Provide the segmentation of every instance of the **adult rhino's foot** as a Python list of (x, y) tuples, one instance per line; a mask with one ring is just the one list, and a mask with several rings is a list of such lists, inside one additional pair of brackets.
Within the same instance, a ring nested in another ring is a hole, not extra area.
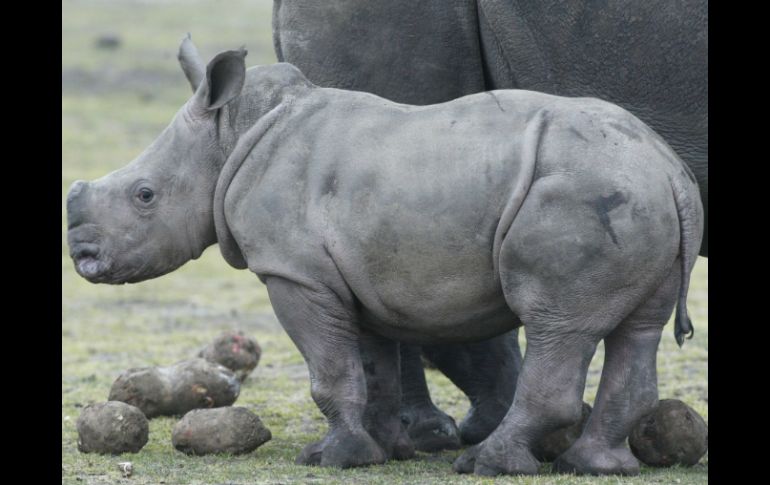
[(496, 400), (489, 399), (482, 401), (477, 405), (472, 405), (466, 416), (461, 422), (459, 426), (460, 437), (463, 444), (470, 445), (479, 443), (486, 439), (496, 428), (500, 423), (510, 408), (510, 403), (502, 403)]
[(434, 452), (449, 449), (460, 449), (461, 443), (458, 429), (454, 419), (433, 405), (416, 407), (404, 407), (401, 411), (401, 419), (416, 450), (427, 452)]
[(508, 475), (532, 475), (537, 474), (540, 464), (527, 447), (516, 443), (503, 443), (495, 439), (488, 439), (483, 442), (471, 447), (456, 459), (453, 465), (453, 470), (458, 473), (472, 473), (485, 476)]
[(331, 431), (321, 440), (305, 447), (295, 461), (297, 464), (347, 468), (364, 466), (383, 463), (388, 459), (385, 452), (364, 430), (357, 432), (338, 430)]
[(604, 446), (580, 438), (576, 443), (554, 461), (554, 470), (563, 473), (573, 473), (581, 475), (638, 475), (640, 471), (639, 463), (628, 448), (620, 447), (610, 449)]

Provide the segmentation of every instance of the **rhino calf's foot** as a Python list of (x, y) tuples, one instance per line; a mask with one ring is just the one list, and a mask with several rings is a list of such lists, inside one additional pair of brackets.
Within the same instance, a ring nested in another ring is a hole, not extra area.
[(455, 472), (459, 474), (466, 474), (473, 473), (476, 459), (481, 448), (479, 443), (468, 448), (459, 456), (455, 460), (452, 467)]
[(532, 475), (537, 474), (541, 463), (536, 459), (527, 446), (514, 442), (498, 440), (494, 435), (483, 442), (470, 448), (454, 461), (453, 468), (457, 473), (472, 473), (483, 476), (512, 475)]
[(328, 433), (325, 438), (306, 446), (294, 462), (297, 464), (344, 468), (358, 467), (384, 463), (388, 458), (384, 450), (363, 430), (356, 432), (338, 428)]
[(571, 448), (557, 458), (554, 463), (554, 470), (563, 473), (574, 473), (580, 475), (608, 475), (612, 474), (633, 476), (640, 473), (639, 462), (628, 449), (622, 446), (610, 449), (588, 440), (579, 440)]
[(326, 443), (326, 437), (323, 439), (306, 445), (295, 460), (295, 464), (313, 466), (320, 466), (321, 459), (323, 450)]
[(402, 423), (398, 418), (388, 422), (380, 421), (371, 429), (365, 428), (386, 453), (388, 459), (403, 460), (409, 459), (415, 457), (415, 446)]
[(462, 443), (467, 444), (476, 444), (481, 442), (488, 437), (501, 422), (510, 407), (510, 402), (505, 403), (491, 400), (487, 400), (472, 406), (466, 416), (459, 425), (459, 430)]

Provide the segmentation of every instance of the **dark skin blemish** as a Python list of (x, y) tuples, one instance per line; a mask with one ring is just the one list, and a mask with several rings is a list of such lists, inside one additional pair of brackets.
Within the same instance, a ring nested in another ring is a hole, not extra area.
[(322, 190), (321, 194), (325, 195), (330, 194), (328, 195), (335, 196), (337, 189), (337, 181), (335, 172), (328, 174), (323, 183)]
[(609, 213), (610, 212), (619, 206), (628, 202), (627, 196), (617, 191), (607, 197), (601, 196), (597, 199), (588, 203), (596, 212), (602, 225), (606, 232), (608, 232), (614, 244), (620, 246), (610, 220)]

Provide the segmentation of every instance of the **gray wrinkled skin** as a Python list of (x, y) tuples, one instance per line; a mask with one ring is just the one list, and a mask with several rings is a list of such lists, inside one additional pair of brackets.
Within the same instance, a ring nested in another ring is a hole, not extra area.
[(535, 457), (540, 461), (552, 462), (563, 453), (579, 438), (583, 431), (590, 415), (592, 409), (590, 405), (584, 402), (581, 409), (581, 416), (579, 420), (570, 426), (556, 430), (543, 437), (537, 445), (532, 450)]
[[(308, 362), (313, 398), (330, 423), (326, 437), (302, 450), (298, 462), (343, 467), (359, 466), (412, 456), (414, 448), (398, 416), (401, 397), (397, 339), (417, 343), (451, 343), (488, 339), (524, 324), (528, 345), (512, 406), (493, 433), (462, 458), (458, 471), (486, 474), (535, 474), (538, 464), (530, 449), (548, 432), (579, 420), (587, 368), (599, 341), (605, 340), (606, 360), (595, 406), (582, 436), (554, 462), (557, 470), (584, 473), (638, 473), (638, 463), (624, 444), (632, 423), (657, 403), (655, 357), (662, 328), (676, 305), (676, 335), (680, 342), (691, 329), (686, 310), (687, 287), (703, 231), (703, 213), (694, 178), (674, 152), (654, 132), (627, 111), (598, 99), (559, 97), (527, 91), (496, 91), (423, 107), (396, 104), (374, 95), (313, 86), (294, 66), (283, 64), (245, 69), (244, 51), (227, 51), (210, 61), (194, 95), (155, 143), (127, 167), (92, 183), (76, 182), (68, 199), (71, 252), (79, 273), (93, 282), (124, 283), (163, 275), (217, 240), (224, 258), (235, 268), (249, 268), (266, 284), (276, 316)], [(186, 220), (184, 234), (173, 233), (177, 217)], [(116, 214), (104, 214), (103, 206), (113, 206)]]
[[(467, 94), (496, 89), (525, 89), (565, 96), (591, 96), (611, 101), (630, 111), (660, 134), (692, 170), (698, 181), (705, 214), (701, 255), (708, 255), (708, 16), (706, 0), (670, 0), (594, 2), (579, 0), (371, 0), (363, 3), (357, 0), (274, 0), (273, 17), (274, 46), (278, 60), (295, 64), (315, 85), (369, 92), (397, 102), (422, 105), (447, 101)], [(492, 341), (463, 345), (446, 345), (423, 349), (437, 362), (437, 367), (468, 396), (472, 408), (457, 430), (454, 420), (436, 408), (430, 400), (420, 362), (401, 352), (404, 399), (401, 412), (418, 449), (426, 451), (457, 446), (458, 434), (467, 445), (483, 440), (500, 422), (511, 404), (521, 360), (516, 331)]]

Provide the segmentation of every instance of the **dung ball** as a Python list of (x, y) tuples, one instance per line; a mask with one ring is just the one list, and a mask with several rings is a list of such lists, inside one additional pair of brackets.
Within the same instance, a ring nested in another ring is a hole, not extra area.
[(78, 450), (85, 453), (116, 454), (127, 452), (137, 453), (148, 441), (149, 425), (147, 418), (137, 407), (121, 402), (110, 401), (86, 406), (81, 413), (76, 423), (78, 435)]
[(240, 391), (240, 383), (233, 372), (228, 368), (201, 358), (187, 360), (165, 367), (132, 368), (121, 374), (112, 385), (109, 396), (109, 400), (120, 401), (136, 406), (149, 418), (165, 415), (182, 415), (193, 409), (229, 406), (237, 399)]
[(188, 412), (173, 428), (172, 437), (172, 444), (178, 450), (190, 455), (203, 455), (215, 453), (223, 453), (240, 454), (249, 453), (271, 439), (272, 435), (269, 429), (264, 426), (259, 417), (244, 407), (225, 407), (212, 409), (199, 409)]
[(639, 420), (632, 430), (629, 437), (629, 445), (632, 452), (640, 461), (649, 466), (664, 467), (679, 464), (687, 466), (695, 465), (706, 452), (708, 447), (708, 426), (700, 415), (692, 408), (680, 400), (674, 399), (660, 400), (656, 409)]
[(261, 356), (261, 349), (255, 339), (248, 337), (243, 331), (237, 330), (225, 332), (219, 336), (211, 343), (200, 352), (198, 356), (210, 361), (224, 366), (232, 370), (242, 383), (258, 364)]

